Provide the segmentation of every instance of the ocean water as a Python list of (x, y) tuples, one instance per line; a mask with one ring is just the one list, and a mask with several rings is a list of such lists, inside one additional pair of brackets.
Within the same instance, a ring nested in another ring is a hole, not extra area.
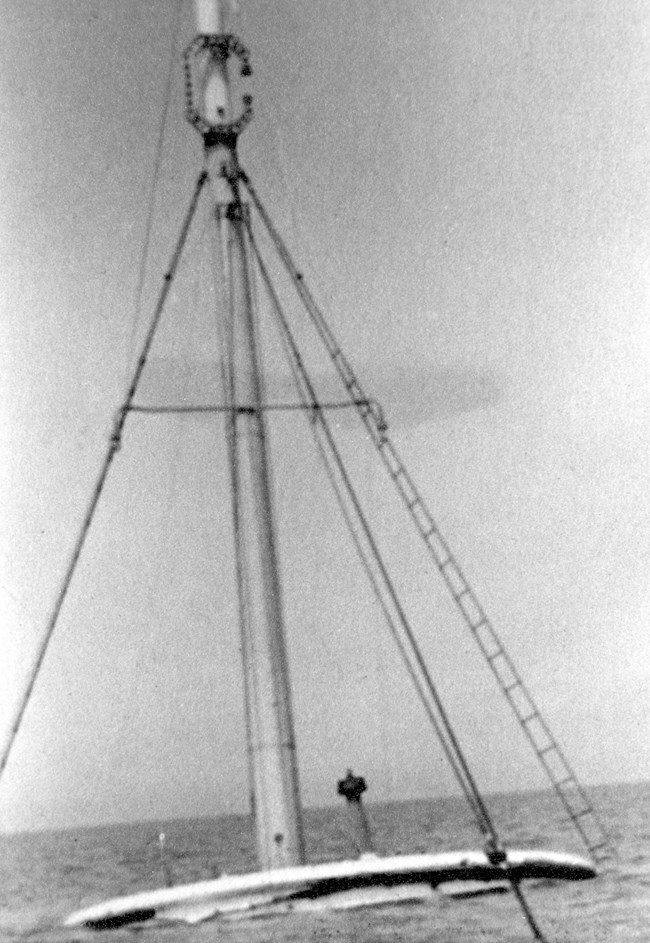
[[(110, 897), (164, 884), (158, 841), (160, 831), (166, 834), (166, 860), (176, 884), (254, 868), (253, 838), (247, 818), (232, 816), (206, 819), (151, 822), (44, 833), (0, 836), (0, 940), (40, 943), (100, 943), (205, 943), (219, 939), (233, 943), (298, 943), (365, 943), (391, 941), (402, 943), (513, 943), (533, 939), (510, 893), (459, 900), (437, 894), (432, 902), (335, 913), (304, 914), (233, 922), (214, 920), (195, 926), (153, 925), (107, 931), (67, 930), (60, 925), (70, 911)], [(595, 880), (575, 883), (541, 882), (525, 885), (528, 901), (548, 942), (650, 941), (650, 783), (597, 787), (590, 793), (618, 849), (618, 857)], [(474, 824), (462, 800), (450, 798), (368, 806), (378, 852), (434, 851), (480, 847)], [(490, 797), (489, 803), (504, 839), (514, 847), (537, 847), (581, 853), (581, 848), (552, 795), (543, 792)], [(310, 861), (326, 860), (352, 855), (343, 809), (307, 811), (307, 838)]]

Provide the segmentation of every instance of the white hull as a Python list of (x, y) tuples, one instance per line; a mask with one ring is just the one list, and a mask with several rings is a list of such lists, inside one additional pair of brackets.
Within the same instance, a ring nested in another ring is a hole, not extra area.
[[(450, 881), (503, 881), (504, 873), (500, 867), (491, 864), (483, 851), (461, 851), (457, 852), (380, 857), (370, 855), (363, 858), (232, 876), (228, 875), (213, 880), (143, 892), (111, 900), (73, 913), (66, 921), (65, 926), (86, 926), (96, 929), (108, 929), (131, 923), (142, 923), (150, 920), (195, 923), (215, 917), (257, 916), (307, 909), (339, 909), (424, 900), (432, 896), (433, 888)], [(513, 877), (582, 880), (596, 875), (590, 862), (576, 856), (556, 852), (508, 850), (508, 859)]]

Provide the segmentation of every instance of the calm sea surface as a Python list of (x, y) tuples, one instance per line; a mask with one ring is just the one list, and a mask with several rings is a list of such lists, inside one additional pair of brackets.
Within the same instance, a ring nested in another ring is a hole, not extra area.
[[(240, 816), (210, 819), (130, 824), (72, 831), (0, 836), (0, 939), (53, 943), (72, 941), (160, 943), (204, 943), (215, 940), (284, 943), (306, 940), (321, 943), (369, 943), (375, 941), (450, 943), (515, 943), (532, 938), (510, 893), (457, 901), (438, 894), (433, 903), (314, 915), (296, 915), (226, 923), (215, 919), (191, 928), (180, 924), (103, 931), (63, 930), (60, 923), (71, 910), (121, 894), (164, 885), (157, 839), (162, 830), (167, 835), (167, 860), (177, 883), (210, 878), (217, 872), (253, 869), (252, 838), (248, 821)], [(595, 788), (590, 792), (619, 849), (619, 859), (596, 880), (572, 884), (546, 882), (528, 886), (528, 900), (548, 941), (650, 941), (650, 783)], [(480, 847), (472, 821), (460, 799), (369, 805), (377, 847), (380, 852), (425, 851)], [(545, 793), (496, 796), (489, 801), (504, 838), (512, 845), (581, 852), (568, 825), (563, 823), (555, 798)], [(309, 856), (314, 861), (352, 855), (341, 810), (316, 810), (307, 813)]]

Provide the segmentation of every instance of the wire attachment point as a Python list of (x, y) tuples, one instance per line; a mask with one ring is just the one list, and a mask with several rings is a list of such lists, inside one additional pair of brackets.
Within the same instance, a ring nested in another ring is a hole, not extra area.
[(507, 853), (505, 849), (491, 838), (486, 842), (485, 851), (489, 863), (495, 866), (500, 866), (507, 865)]
[(120, 450), (122, 443), (122, 434), (128, 409), (128, 407), (123, 406), (116, 412), (113, 428), (110, 437), (110, 443), (112, 451), (116, 452)]

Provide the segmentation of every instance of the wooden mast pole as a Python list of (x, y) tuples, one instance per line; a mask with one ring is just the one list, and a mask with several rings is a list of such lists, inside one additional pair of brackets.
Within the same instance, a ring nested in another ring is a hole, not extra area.
[(239, 199), (236, 143), (240, 128), (236, 128), (227, 60), (232, 53), (242, 56), (226, 33), (220, 0), (195, 0), (197, 34), (208, 39), (202, 48), (199, 79), (201, 116), (196, 126), (203, 131), (207, 165), (213, 187), (217, 232), (225, 266), (227, 307), (225, 331), (225, 398), (231, 408), (228, 417), (237, 573), (253, 803), (260, 867), (268, 870), (304, 863), (304, 846), (279, 567), (265, 423), (263, 391), (246, 222), (247, 207)]

